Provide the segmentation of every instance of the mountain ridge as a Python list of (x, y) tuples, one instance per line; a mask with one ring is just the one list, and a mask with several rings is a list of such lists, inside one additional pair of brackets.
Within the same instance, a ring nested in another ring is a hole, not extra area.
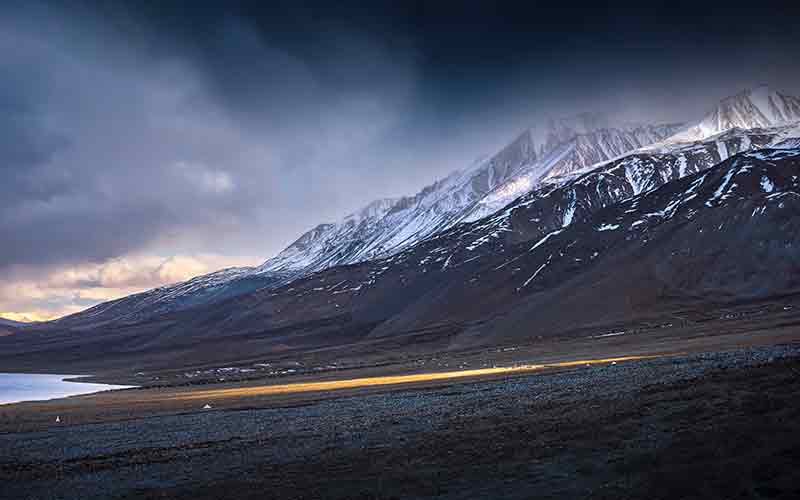
[(0, 317), (0, 326), (22, 327), (23, 326), (30, 324), (30, 323), (23, 322), (12, 320), (2, 317)]
[(800, 98), (784, 94), (763, 84), (756, 87), (747, 89), (723, 99), (700, 119), (698, 123), (692, 125), (670, 137), (667, 142), (683, 142), (701, 140), (733, 128), (742, 128), (746, 129), (765, 128), (788, 124), (800, 121)]
[[(636, 152), (650, 154), (676, 154), (685, 163), (677, 164), (677, 172), (690, 172), (686, 165), (687, 158), (698, 158), (697, 154), (687, 152), (693, 148), (701, 148), (702, 165), (707, 167), (743, 150), (760, 147), (793, 134), (753, 128), (753, 133), (733, 127), (708, 137), (709, 141), (681, 142), (679, 129), (691, 130), (677, 124), (652, 125), (632, 124), (626, 129), (609, 128), (607, 120), (590, 112), (558, 120), (552, 120), (544, 127), (526, 129), (495, 155), (466, 169), (455, 172), (425, 187), (413, 196), (376, 200), (336, 222), (320, 224), (305, 233), (275, 256), (256, 267), (225, 270), (96, 306), (58, 321), (62, 324), (114, 320), (112, 312), (119, 311), (119, 318), (137, 321), (153, 315), (211, 302), (266, 287), (280, 286), (300, 277), (338, 265), (351, 264), (393, 255), (427, 238), (460, 224), (477, 221), (502, 209), (520, 196), (546, 184), (559, 185), (575, 176)], [(720, 102), (715, 109), (729, 109), (729, 98)], [(750, 96), (753, 91), (744, 91), (738, 96)]]
[[(631, 158), (619, 160), (597, 172), (589, 172), (560, 187), (544, 186), (508, 208), (507, 227), (488, 239), (479, 232), (502, 214), (455, 227), (393, 256), (366, 262), (332, 267), (269, 290), (265, 288), (194, 309), (174, 312), (140, 325), (99, 328), (77, 335), (64, 331), (33, 331), (24, 338), (0, 337), (4, 357), (26, 352), (33, 364), (40, 355), (53, 362), (77, 362), (77, 354), (93, 349), (141, 368), (306, 355), (339, 356), (370, 352), (391, 356), (434, 349), (448, 350), (471, 349), (545, 336), (571, 338), (606, 331), (635, 331), (687, 321), (739, 304), (800, 297), (800, 276), (796, 258), (800, 232), (800, 149), (763, 148), (739, 153), (714, 166), (654, 185), (640, 182), (637, 187), (613, 169), (630, 168)], [(566, 200), (574, 189), (611, 197), (626, 184), (630, 191), (623, 200), (598, 203), (564, 225), (563, 214), (550, 209), (554, 198)], [(535, 216), (544, 212), (553, 219), (547, 224)], [(661, 172), (653, 170), (651, 180), (658, 181)]]

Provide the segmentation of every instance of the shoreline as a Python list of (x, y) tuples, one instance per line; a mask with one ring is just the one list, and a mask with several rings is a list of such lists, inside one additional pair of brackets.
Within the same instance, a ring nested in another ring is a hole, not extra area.
[[(98, 383), (80, 379), (88, 379), (92, 375), (56, 374), (16, 372), (0, 372), (0, 407), (17, 404), (55, 401), (71, 397), (93, 395), (101, 392), (134, 388), (137, 386)], [(79, 385), (68, 386), (70, 384), (83, 384), (84, 388), (78, 389)], [(33, 396), (25, 394), (33, 391)]]
[[(616, 496), (640, 497), (643, 492), (659, 491), (659, 485), (687, 474), (703, 477), (718, 449), (727, 456), (715, 487), (727, 494), (728, 481), (742, 488), (790, 488), (795, 461), (770, 462), (774, 475), (768, 482), (743, 470), (800, 443), (797, 430), (800, 404), (793, 396), (800, 387), (800, 343), (754, 347), (559, 369), (422, 387), (384, 387), (382, 391), (358, 390), (337, 392), (334, 397), (242, 398), (203, 411), (198, 403), (179, 411), (130, 414), (124, 419), (112, 418), (111, 403), (120, 393), (74, 398), (51, 404), (50, 409), (75, 403), (103, 418), (84, 423), (67, 418), (64, 424), (19, 428), (0, 416), (0, 481), (9, 486), (8, 495), (39, 497), (56, 486), (69, 498), (221, 498), (236, 492), (237, 498), (369, 498), (422, 497), (462, 498), (465, 494), (503, 498), (527, 498), (532, 490), (545, 497)], [(734, 452), (738, 443), (748, 443), (747, 449)]]

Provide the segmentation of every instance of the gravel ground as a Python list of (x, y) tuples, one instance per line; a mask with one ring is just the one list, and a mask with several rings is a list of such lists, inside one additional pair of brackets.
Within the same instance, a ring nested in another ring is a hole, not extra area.
[[(769, 439), (800, 430), (798, 419), (788, 420), (785, 413), (798, 411), (783, 399), (799, 388), (800, 345), (795, 344), (593, 366), (494, 381), (458, 384), (438, 389), (409, 390), (332, 399), (297, 407), (206, 412), (145, 418), (122, 422), (58, 427), (48, 431), (0, 434), (0, 499), (191, 498), (298, 498), (487, 497), (500, 498), (558, 497), (639, 497), (642, 493), (654, 499), (671, 489), (650, 490), (659, 482), (651, 476), (664, 452), (694, 435), (694, 452), (716, 454), (737, 443), (702, 441), (730, 425), (751, 429), (742, 434), (745, 443), (767, 438), (755, 425), (766, 415), (781, 414)], [(800, 491), (780, 488), (781, 477), (742, 486), (733, 495), (756, 498), (777, 498)], [(780, 406), (748, 417), (749, 398), (762, 393), (768, 400), (774, 392)], [(706, 497), (729, 495), (724, 482), (718, 490), (696, 489)], [(785, 464), (797, 464), (799, 453), (786, 457)], [(783, 470), (779, 459), (771, 469)]]

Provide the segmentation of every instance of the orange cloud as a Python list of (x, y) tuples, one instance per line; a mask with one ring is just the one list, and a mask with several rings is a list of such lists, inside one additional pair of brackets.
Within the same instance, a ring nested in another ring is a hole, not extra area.
[(127, 256), (95, 264), (87, 264), (59, 269), (37, 279), (23, 279), (0, 284), (0, 312), (0, 317), (20, 321), (44, 321), (74, 313), (99, 303), (160, 286), (181, 281), (227, 267), (248, 266), (257, 265), (262, 260), (255, 257), (235, 257), (210, 254), (178, 255), (166, 257), (149, 255)]

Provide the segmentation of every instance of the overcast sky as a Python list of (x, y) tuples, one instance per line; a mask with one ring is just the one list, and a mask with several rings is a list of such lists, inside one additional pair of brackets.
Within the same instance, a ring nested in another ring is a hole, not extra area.
[(0, 8), (0, 316), (37, 319), (73, 312), (103, 300), (228, 266), (261, 263), (317, 223), (336, 220), (374, 199), (414, 193), (428, 183), (495, 150), (536, 121), (588, 110), (610, 113), (616, 120), (680, 121), (696, 117), (722, 97), (763, 82), (800, 95), (798, 13), (791, 3), (752, 2), (751, 7), (703, 2), (637, 2), (639, 6), (526, 2), (515, 5), (495, 2), (322, 2), (300, 6), (301, 2), (45, 2), (11, 0)]

